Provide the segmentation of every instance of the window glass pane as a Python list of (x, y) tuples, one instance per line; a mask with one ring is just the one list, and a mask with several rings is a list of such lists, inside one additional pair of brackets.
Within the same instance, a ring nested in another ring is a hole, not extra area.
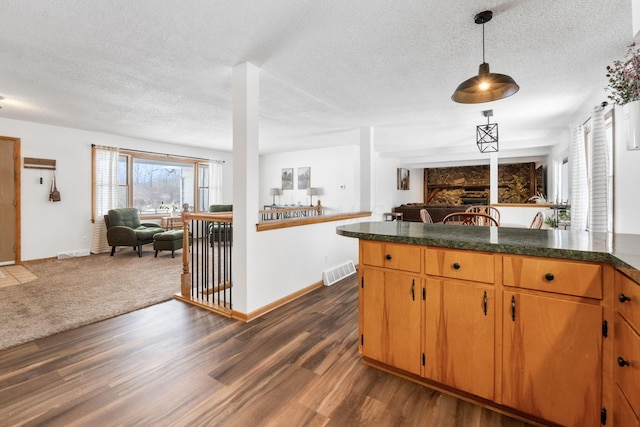
[(158, 160), (133, 158), (133, 165), (132, 179), (133, 187), (133, 206), (139, 209), (140, 213), (159, 213), (173, 210), (181, 211), (183, 203), (193, 204), (194, 174), (193, 164)]
[(209, 169), (208, 165), (204, 165), (200, 164), (199, 167), (199, 187), (209, 187)]
[(118, 177), (119, 185), (127, 185), (127, 157), (128, 156), (120, 155), (118, 159)]
[(198, 211), (202, 212), (203, 211), (208, 211), (209, 205), (209, 192), (208, 188), (204, 188), (206, 189), (200, 189), (199, 194), (199, 202)]
[(565, 204), (569, 202), (569, 175), (568, 158), (564, 158), (561, 168), (560, 185), (561, 183), (560, 192), (560, 203), (565, 203)]
[(128, 187), (126, 186), (119, 186), (118, 193), (118, 208), (121, 208), (128, 207)]

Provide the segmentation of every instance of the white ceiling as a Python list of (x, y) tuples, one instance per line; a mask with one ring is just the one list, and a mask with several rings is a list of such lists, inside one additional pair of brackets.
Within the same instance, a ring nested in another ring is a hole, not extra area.
[[(222, 150), (232, 151), (231, 118), (231, 67), (249, 61), (261, 69), (260, 153), (268, 153), (359, 143), (359, 127), (375, 126), (375, 150), (413, 166), (450, 161), (487, 160), (475, 147), (475, 126), (486, 122), (481, 110), (492, 109), (500, 128), (500, 157), (545, 155), (580, 111), (580, 107), (599, 93), (605, 101), (606, 65), (623, 56), (632, 37), (631, 0), (483, 0), (393, 0), (51, 0), (43, 1), (3, 0), (0, 6), (0, 95), (4, 95), (0, 117), (29, 121)], [(493, 20), (486, 24), (486, 59), (493, 72), (511, 75), (522, 88), (512, 97), (491, 103), (464, 105), (449, 100), (457, 84), (476, 74), (482, 59), (482, 26), (472, 22), (476, 13), (488, 9), (494, 12)]]

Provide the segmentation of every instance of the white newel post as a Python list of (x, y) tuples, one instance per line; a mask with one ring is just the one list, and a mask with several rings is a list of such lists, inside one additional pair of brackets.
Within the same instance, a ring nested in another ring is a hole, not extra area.
[(625, 139), (627, 150), (640, 150), (640, 101), (634, 101), (623, 105), (622, 107), (624, 127), (625, 129)]

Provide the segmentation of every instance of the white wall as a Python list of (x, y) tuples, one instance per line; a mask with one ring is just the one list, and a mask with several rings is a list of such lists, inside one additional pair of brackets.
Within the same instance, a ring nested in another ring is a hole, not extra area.
[(640, 223), (637, 218), (638, 212), (640, 212), (640, 199), (638, 196), (638, 185), (640, 182), (640, 150), (627, 150), (626, 145), (626, 127), (624, 123), (622, 111), (621, 107), (615, 106), (614, 153), (614, 227), (613, 231), (616, 233), (623, 233), (640, 234)]
[[(523, 228), (528, 228), (537, 212), (543, 211), (545, 215), (545, 219), (553, 217), (554, 213), (553, 210), (546, 207), (537, 206), (535, 203), (527, 206), (509, 206), (501, 205), (497, 208), (500, 212), (500, 225), (503, 226)], [(542, 228), (549, 228), (545, 223)]]
[(375, 196), (372, 215), (373, 219), (378, 220), (382, 220), (382, 214), (386, 212), (391, 212), (393, 207), (396, 207), (406, 203), (423, 203), (423, 177), (424, 171), (422, 168), (414, 169), (410, 169), (410, 190), (397, 190), (397, 168), (406, 167), (396, 159), (388, 158), (382, 158), (376, 155), (375, 164), (375, 181), (374, 192)]
[[(232, 173), (231, 154), (227, 153), (124, 137), (107, 134), (6, 119), (0, 119), (0, 133), (5, 136), (21, 138), (21, 156), (50, 159), (55, 159), (57, 163), (56, 179), (62, 202), (53, 203), (48, 201), (51, 173), (34, 169), (21, 169), (21, 256), (23, 261), (55, 257), (62, 253), (88, 253), (91, 243), (91, 144), (112, 146), (170, 154), (225, 160), (223, 181), (229, 183), (223, 195), (223, 199), (231, 204), (232, 194), (231, 185)], [(44, 184), (38, 184), (41, 173), (44, 178)]]
[(341, 236), (336, 233), (337, 226), (369, 219), (367, 217), (349, 220), (314, 224), (302, 226), (258, 232), (255, 240), (261, 254), (256, 265), (251, 266), (255, 277), (261, 278), (258, 282), (248, 283), (246, 307), (240, 302), (236, 309), (249, 314), (260, 308), (316, 283), (322, 280), (322, 271), (349, 260), (358, 263), (358, 239)]
[(306, 190), (297, 190), (297, 169), (301, 167), (310, 167), (310, 185), (320, 189), (322, 194), (313, 198), (314, 206), (320, 199), (326, 214), (350, 212), (355, 212), (359, 210), (359, 147), (352, 145), (265, 155), (260, 156), (260, 179), (259, 188), (260, 206), (271, 205), (274, 197), (269, 195), (269, 188), (281, 188), (281, 172), (283, 168), (294, 168), (294, 190), (284, 190), (281, 195), (275, 198), (277, 204), (310, 205), (310, 197), (306, 195)]

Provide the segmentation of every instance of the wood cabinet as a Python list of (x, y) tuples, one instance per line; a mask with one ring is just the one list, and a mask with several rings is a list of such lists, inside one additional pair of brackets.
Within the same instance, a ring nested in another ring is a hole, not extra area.
[(616, 271), (615, 280), (615, 292), (614, 305), (615, 309), (614, 342), (614, 380), (617, 397), (614, 401), (614, 424), (627, 426), (639, 426), (640, 406), (640, 337), (638, 333), (640, 324), (640, 285), (622, 273)]
[(405, 273), (397, 270), (420, 271), (420, 248), (404, 245), (372, 243), (363, 244), (362, 261), (365, 265), (361, 273), (360, 299), (362, 303), (360, 312), (361, 352), (365, 356), (393, 367), (418, 375), (421, 371), (422, 350), (421, 345), (422, 277), (418, 275)]
[(602, 309), (599, 305), (559, 299), (553, 296), (532, 295), (518, 292), (505, 291), (503, 295), (504, 316), (503, 321), (503, 383), (502, 403), (547, 420), (569, 426), (596, 426), (600, 424), (598, 415), (601, 400), (602, 326)]
[[(425, 338), (426, 345), (436, 343), (434, 347), (426, 349), (426, 365), (429, 369), (429, 377), (446, 385), (465, 392), (491, 400), (495, 397), (494, 393), (495, 303), (494, 289), (490, 286), (444, 280), (427, 279), (431, 284), (427, 289), (427, 301), (434, 297), (440, 305), (434, 312), (438, 317), (427, 311), (425, 323), (426, 327)], [(429, 296), (429, 289), (433, 291)]]
[[(596, 426), (601, 423), (597, 414), (601, 405), (603, 319), (602, 296), (602, 266), (595, 264), (532, 257), (504, 255), (503, 260), (503, 344), (503, 383), (502, 403), (538, 417), (564, 425)], [(572, 396), (566, 400), (560, 396)]]
[(490, 400), (494, 400), (495, 306), (494, 273), (494, 256), (490, 254), (477, 253), (465, 251), (425, 248), (425, 270), (427, 275), (425, 323), (425, 367), (424, 376), (449, 386)]
[[(613, 285), (604, 281), (613, 282), (613, 268), (602, 264), (546, 258), (366, 241), (361, 241), (360, 329), (362, 334), (361, 352), (367, 363), (381, 368), (392, 367), (425, 384), (468, 399), (476, 399), (483, 404), (539, 422), (543, 421), (563, 425), (597, 426), (608, 411), (614, 418), (634, 414), (631, 424), (637, 426), (640, 403), (640, 360), (634, 360), (640, 352), (638, 330), (629, 319), (639, 320), (636, 309), (630, 309), (628, 314), (619, 313), (615, 320), (616, 351), (631, 355), (619, 373), (613, 371), (613, 341), (606, 338), (606, 324), (613, 325)], [(629, 284), (619, 293), (640, 293), (640, 287), (628, 288)], [(618, 402), (618, 396), (624, 396), (623, 405)], [(615, 376), (617, 384), (615, 391), (612, 386)], [(620, 322), (631, 326), (625, 330)], [(619, 420), (612, 425), (625, 425)]]

